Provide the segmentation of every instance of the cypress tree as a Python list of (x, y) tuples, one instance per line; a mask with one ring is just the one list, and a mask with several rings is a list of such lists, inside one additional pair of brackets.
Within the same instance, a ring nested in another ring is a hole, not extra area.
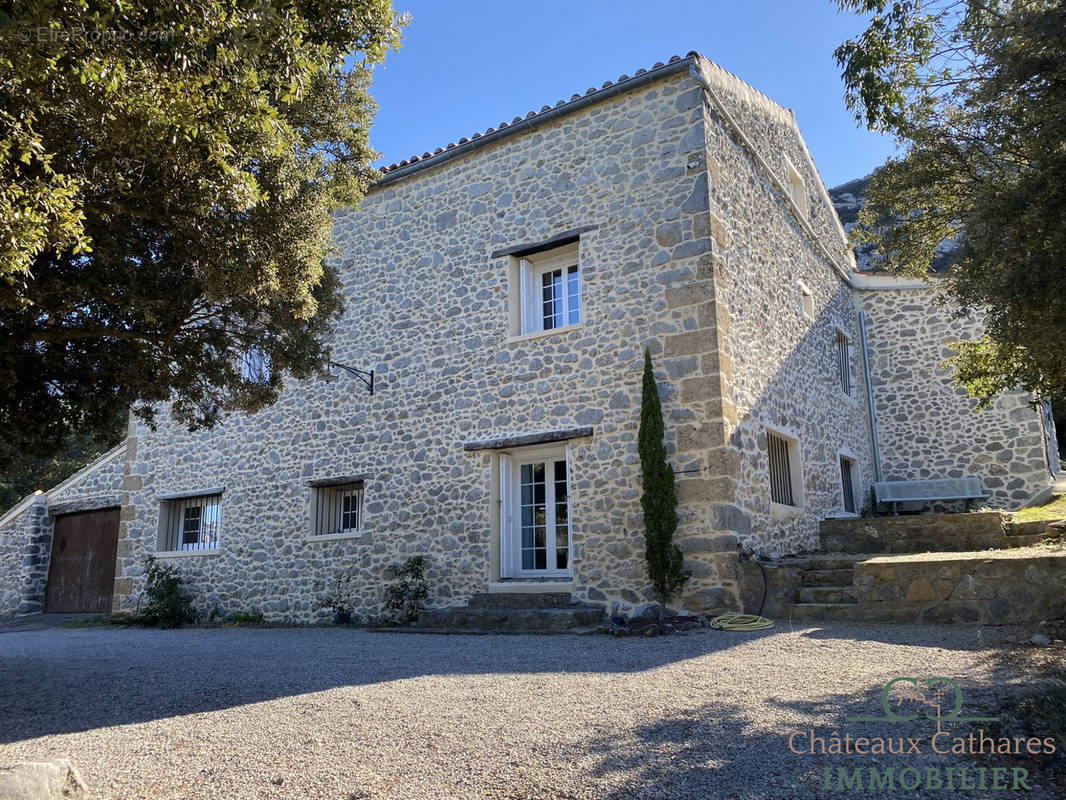
[(649, 576), (656, 596), (663, 605), (678, 594), (690, 576), (683, 568), (683, 555), (673, 540), (677, 525), (677, 502), (673, 468), (667, 461), (664, 440), (664, 426), (661, 405), (653, 370), (650, 351), (645, 348), (640, 425), (638, 435), (638, 449), (641, 466), (643, 491), (641, 500), (645, 529), (645, 552)]

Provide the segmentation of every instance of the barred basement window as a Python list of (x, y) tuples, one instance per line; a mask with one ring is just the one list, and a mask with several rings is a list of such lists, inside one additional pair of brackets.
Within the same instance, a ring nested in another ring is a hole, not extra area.
[(219, 540), (221, 494), (212, 495), (196, 496), (163, 501), (161, 505), (159, 547), (160, 551), (205, 550), (217, 549)]
[(362, 527), (363, 500), (364, 490), (362, 481), (332, 485), (320, 486), (312, 488), (312, 534), (316, 536), (347, 535), (360, 533)]
[(766, 434), (769, 465), (771, 502), (783, 506), (802, 507), (802, 482), (798, 448), (799, 444), (797, 440), (772, 432), (768, 430)]
[(841, 454), (840, 459), (841, 480), (844, 512), (853, 514), (856, 513), (854, 470), (855, 461)]
[(851, 397), (853, 388), (851, 366), (851, 347), (850, 340), (844, 332), (838, 329), (836, 335), (838, 370), (841, 388), (844, 394)]

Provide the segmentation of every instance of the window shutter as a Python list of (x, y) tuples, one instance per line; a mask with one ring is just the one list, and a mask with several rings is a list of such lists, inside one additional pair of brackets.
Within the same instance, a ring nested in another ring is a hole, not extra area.
[(500, 454), (499, 458), (500, 488), (500, 578), (510, 578), (515, 576), (516, 557), (514, 549), (515, 539), (515, 510), (514, 506), (515, 494), (515, 471), (513, 458), (506, 454)]
[(521, 259), (520, 263), (521, 319), (521, 333), (525, 334), (540, 330), (537, 313), (537, 298), (533, 265), (527, 259)]

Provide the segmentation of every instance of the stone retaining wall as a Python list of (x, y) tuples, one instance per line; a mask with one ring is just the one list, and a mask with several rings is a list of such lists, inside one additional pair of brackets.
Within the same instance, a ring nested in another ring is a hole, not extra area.
[(975, 555), (946, 553), (874, 558), (857, 564), (855, 583), (860, 618), (869, 621), (1002, 624), (1041, 621), (1066, 617), (1066, 552), (1049, 550), (1046, 554), (1027, 549)]

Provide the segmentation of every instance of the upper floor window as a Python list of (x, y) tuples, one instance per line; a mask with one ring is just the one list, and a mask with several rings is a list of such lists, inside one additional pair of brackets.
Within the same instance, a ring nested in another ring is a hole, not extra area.
[(267, 383), (271, 377), (271, 368), (270, 359), (266, 352), (253, 345), (244, 352), (242, 359), (242, 378), (254, 383)]
[(528, 334), (557, 329), (580, 324), (582, 320), (582, 277), (578, 257), (578, 243), (574, 242), (567, 245), (528, 255), (518, 259), (517, 280), (512, 283), (511, 302), (517, 310), (517, 319), (512, 315), (512, 334)]
[(839, 379), (842, 392), (850, 398), (853, 394), (853, 384), (851, 364), (851, 343), (849, 337), (841, 330), (837, 328), (836, 333), (837, 359)]
[(217, 549), (219, 538), (221, 493), (164, 500), (161, 505), (159, 547), (163, 551), (200, 550)]
[(805, 182), (791, 162), (786, 159), (786, 164), (788, 175), (787, 188), (790, 198), (798, 209), (801, 215), (806, 218), (808, 216), (809, 210), (807, 199)]

